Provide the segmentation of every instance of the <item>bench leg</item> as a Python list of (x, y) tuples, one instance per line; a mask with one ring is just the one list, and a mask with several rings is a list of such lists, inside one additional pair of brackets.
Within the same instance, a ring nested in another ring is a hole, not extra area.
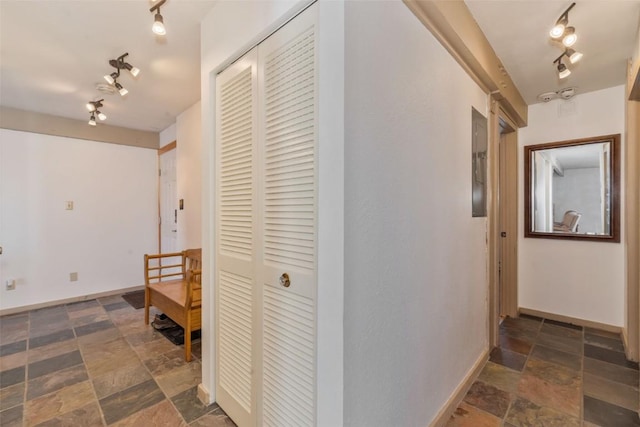
[(184, 332), (185, 359), (189, 363), (191, 360), (191, 313), (187, 311), (186, 320), (186, 326)]
[(145, 313), (144, 320), (146, 325), (150, 324), (149, 323), (149, 317), (150, 297), (150, 293), (149, 289), (146, 285), (145, 288)]

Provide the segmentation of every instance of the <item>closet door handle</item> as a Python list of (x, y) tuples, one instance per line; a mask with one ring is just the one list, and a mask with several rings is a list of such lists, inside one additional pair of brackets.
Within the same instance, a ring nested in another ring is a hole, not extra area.
[(280, 277), (279, 279), (280, 283), (283, 287), (288, 288), (291, 284), (289, 276), (287, 273), (283, 273)]

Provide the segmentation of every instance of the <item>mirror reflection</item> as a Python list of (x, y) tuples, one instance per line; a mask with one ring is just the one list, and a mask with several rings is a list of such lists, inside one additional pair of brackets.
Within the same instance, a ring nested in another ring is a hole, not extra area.
[(525, 147), (526, 179), (528, 200), (525, 237), (566, 238), (619, 241), (617, 196), (619, 171), (618, 148), (619, 135), (608, 136), (581, 140), (559, 142)]

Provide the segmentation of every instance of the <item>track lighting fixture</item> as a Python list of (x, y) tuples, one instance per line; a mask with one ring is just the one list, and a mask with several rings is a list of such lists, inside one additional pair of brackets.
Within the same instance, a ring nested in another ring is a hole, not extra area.
[(571, 74), (571, 71), (567, 68), (565, 64), (562, 63), (562, 57), (565, 56), (566, 52), (562, 52), (564, 53), (558, 57), (554, 62), (554, 63), (558, 63), (557, 69), (558, 73), (558, 78), (563, 79), (567, 77)]
[(109, 64), (113, 67), (116, 68), (116, 72), (111, 73), (104, 76), (104, 78), (109, 84), (114, 85), (119, 92), (121, 96), (125, 96), (128, 92), (128, 89), (123, 88), (121, 84), (116, 81), (120, 76), (120, 71), (124, 69), (128, 70), (134, 77), (138, 76), (141, 70), (124, 61), (124, 58), (129, 55), (126, 53), (115, 59), (109, 60)]
[(103, 107), (102, 101), (105, 99), (101, 99), (96, 101), (89, 101), (86, 105), (86, 107), (91, 114), (88, 124), (92, 126), (96, 125), (95, 119), (97, 114), (98, 119), (102, 121), (106, 120), (107, 116), (98, 109)]
[[(564, 13), (559, 17), (554, 26), (550, 31), (549, 35), (554, 39), (559, 39), (564, 36), (567, 29), (568, 20), (569, 20), (568, 14), (571, 9), (577, 4), (574, 1)], [(572, 28), (574, 27), (569, 27)]]
[(558, 78), (563, 79), (569, 76), (571, 72), (566, 65), (562, 63), (562, 57), (566, 55), (571, 64), (575, 64), (582, 58), (583, 54), (571, 48), (577, 42), (577, 36), (575, 27), (569, 25), (569, 11), (577, 4), (574, 2), (562, 13), (551, 30), (549, 34), (552, 39), (559, 42), (561, 41), (565, 51), (552, 63), (557, 64)]
[(150, 7), (150, 12), (156, 11), (154, 18), (154, 22), (152, 26), (152, 30), (155, 34), (160, 35), (166, 35), (166, 28), (165, 28), (162, 15), (160, 13), (160, 8), (167, 0), (160, 0), (160, 1), (151, 8)]

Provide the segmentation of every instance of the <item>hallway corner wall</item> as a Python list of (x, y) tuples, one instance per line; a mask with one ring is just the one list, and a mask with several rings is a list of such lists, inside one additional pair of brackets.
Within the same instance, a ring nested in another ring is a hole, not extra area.
[(487, 218), (472, 218), (471, 157), (472, 107), (487, 117), (487, 96), (445, 49), (402, 2), (346, 2), (345, 9), (345, 356), (345, 426), (427, 425), (435, 419), (478, 360), (488, 349), (488, 298), (486, 234)]
[[(622, 230), (620, 243), (524, 238), (524, 192), (520, 192), (519, 209), (519, 250), (518, 254), (519, 276), (519, 307), (620, 327), (624, 326), (625, 300), (624, 263), (625, 231), (623, 226), (625, 209), (623, 197), (620, 205)], [(559, 100), (531, 105), (529, 109), (529, 126), (519, 129), (519, 186), (524, 189), (524, 146), (529, 145), (614, 134), (622, 134), (621, 152), (624, 153), (625, 136), (624, 85), (578, 95), (570, 100)], [(622, 172), (621, 194), (624, 194), (624, 154), (621, 159)]]

